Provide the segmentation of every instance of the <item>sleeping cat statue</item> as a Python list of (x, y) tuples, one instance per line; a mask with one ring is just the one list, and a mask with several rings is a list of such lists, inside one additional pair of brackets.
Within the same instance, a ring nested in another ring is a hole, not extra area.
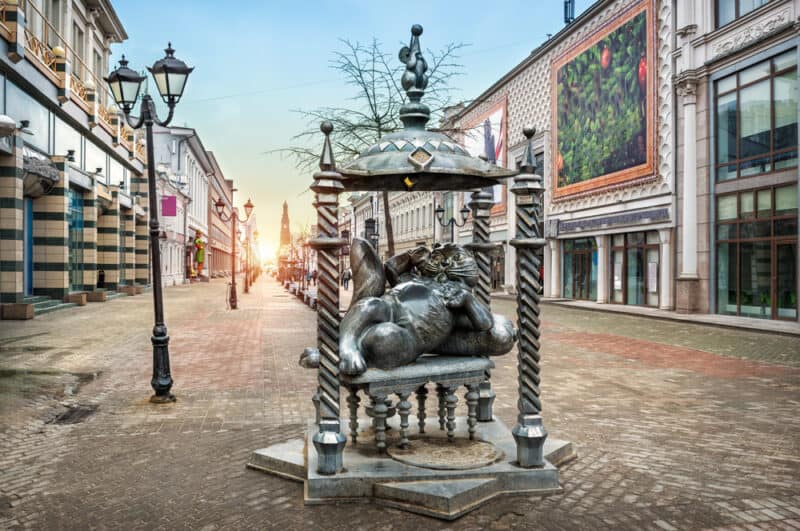
[[(339, 347), (340, 373), (348, 375), (359, 375), (369, 367), (391, 369), (411, 363), (423, 354), (470, 356), (501, 355), (510, 352), (517, 338), (512, 322), (501, 315), (494, 315), (471, 293), (478, 280), (477, 265), (472, 254), (459, 245), (451, 243), (429, 249), (422, 246), (391, 258), (382, 265), (373, 247), (365, 240), (355, 238), (351, 247), (351, 266), (354, 282), (354, 293), (351, 305), (341, 322)], [(319, 366), (318, 350), (309, 348), (301, 355), (300, 364), (305, 367)], [(387, 280), (391, 288), (386, 291)]]

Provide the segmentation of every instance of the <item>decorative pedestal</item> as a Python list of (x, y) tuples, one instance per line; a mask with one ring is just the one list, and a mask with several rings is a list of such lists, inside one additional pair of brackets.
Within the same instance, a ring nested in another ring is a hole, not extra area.
[[(386, 442), (393, 457), (380, 454), (375, 445), (374, 431), (368, 418), (360, 418), (357, 443), (348, 440), (343, 456), (344, 470), (336, 475), (321, 475), (316, 472), (318, 456), (311, 438), (319, 431), (313, 420), (308, 423), (307, 436), (254, 451), (246, 465), (251, 468), (303, 483), (305, 504), (325, 504), (346, 501), (366, 501), (447, 520), (453, 520), (500, 496), (522, 494), (547, 495), (561, 492), (557, 468), (577, 457), (571, 442), (548, 438), (544, 446), (545, 465), (540, 468), (525, 469), (516, 465), (516, 445), (509, 428), (499, 420), (477, 424), (476, 441), (469, 441), (466, 418), (456, 418), (455, 443), (448, 443), (446, 433), (435, 427), (419, 435), (417, 417), (410, 416), (409, 450), (400, 450), (400, 419), (394, 418), (387, 423), (392, 427), (386, 433)], [(466, 465), (465, 453), (477, 456), (473, 461), (477, 466)], [(435, 452), (414, 452), (415, 447), (424, 450), (433, 447)], [(443, 460), (454, 464), (447, 468), (440, 468)], [(492, 456), (487, 447), (494, 449), (495, 461), (488, 462)], [(343, 427), (348, 420), (341, 419)]]
[[(350, 434), (342, 456), (343, 471), (329, 475), (318, 474), (320, 458), (313, 439), (320, 433), (315, 421), (309, 421), (307, 436), (252, 452), (248, 467), (303, 482), (306, 504), (315, 504), (359, 500), (369, 501), (451, 521), (500, 495), (527, 493), (543, 495), (560, 492), (557, 466), (577, 457), (570, 442), (548, 439), (543, 446), (543, 466), (524, 468), (517, 465), (518, 448), (511, 430), (499, 420), (477, 423), (478, 386), (494, 366), (488, 358), (479, 357), (424, 356), (413, 364), (391, 370), (370, 369), (358, 377), (340, 377), (342, 387), (351, 390), (348, 399), (350, 418), (339, 420), (343, 428), (349, 422)], [(457, 399), (454, 393), (460, 386), (465, 386), (468, 417), (455, 417)], [(439, 414), (426, 415), (425, 408), (428, 392), (426, 384), (434, 384), (438, 402), (431, 399), (431, 409)], [(359, 417), (360, 391), (370, 397), (370, 404), (364, 408), (373, 418)], [(392, 395), (398, 395), (397, 414), (391, 417), (388, 399)], [(411, 415), (411, 395), (417, 402), (417, 415)], [(426, 423), (426, 417), (439, 420)]]

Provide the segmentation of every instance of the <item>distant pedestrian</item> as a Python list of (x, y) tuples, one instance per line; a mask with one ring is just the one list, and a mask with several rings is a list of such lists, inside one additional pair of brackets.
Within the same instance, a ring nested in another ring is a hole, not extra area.
[(352, 274), (351, 275), (351, 270), (349, 268), (344, 271), (342, 278), (343, 285), (345, 290), (349, 290), (349, 284)]
[(311, 273), (312, 277), (314, 286), (318, 285), (317, 284), (317, 271), (316, 269)]

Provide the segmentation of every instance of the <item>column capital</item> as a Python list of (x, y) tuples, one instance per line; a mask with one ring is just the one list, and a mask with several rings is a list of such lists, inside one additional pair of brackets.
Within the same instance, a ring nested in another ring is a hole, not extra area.
[(683, 105), (692, 105), (696, 104), (697, 82), (699, 81), (693, 76), (687, 76), (677, 81), (676, 85), (677, 93), (683, 100)]

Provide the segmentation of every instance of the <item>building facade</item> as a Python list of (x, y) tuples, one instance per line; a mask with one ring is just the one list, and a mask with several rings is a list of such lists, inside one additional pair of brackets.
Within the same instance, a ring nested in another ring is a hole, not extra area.
[(674, 60), (676, 101), (677, 175), (677, 309), (767, 319), (798, 320), (798, 100), (797, 77), (800, 3), (796, 0), (761, 0), (753, 2), (738, 0), (677, 1)]
[(226, 212), (230, 213), (233, 208), (233, 181), (225, 178), (216, 158), (210, 150), (208, 154), (213, 170), (209, 178), (209, 191), (210, 197), (208, 203), (209, 251), (208, 265), (209, 275), (213, 277), (230, 276), (232, 267), (232, 248), (231, 231), (232, 221), (225, 222), (216, 212), (215, 204), (220, 197), (226, 206)]
[(184, 261), (187, 279), (209, 280), (209, 258), (211, 250), (209, 246), (209, 210), (210, 196), (209, 181), (215, 170), (215, 165), (204, 147), (198, 134), (194, 129), (185, 127), (156, 127), (154, 131), (154, 157), (157, 165), (167, 167), (171, 180), (184, 185), (189, 200), (185, 212), (186, 240)]
[(82, 292), (93, 292), (99, 287), (109, 289), (148, 283), (147, 187), (143, 174), (146, 157), (143, 143), (118, 115), (102, 77), (107, 72), (111, 45), (128, 38), (111, 4), (106, 0), (86, 1), (28, 0), (0, 3), (0, 113), (11, 126), (0, 135), (0, 303), (24, 305), (30, 296), (63, 300)]
[[(435, 192), (389, 192), (389, 198), (390, 212), (393, 230), (395, 250), (396, 254), (414, 249), (420, 245), (432, 246), (434, 239), (434, 210), (435, 206), (434, 201)], [(380, 234), (379, 243), (382, 255), (388, 254), (386, 233)]]
[[(450, 117), (449, 127), (461, 131), (465, 147), (505, 167), (516, 167), (524, 149), (523, 127), (531, 123), (537, 131), (533, 139), (540, 173), (546, 185), (544, 233), (547, 239), (543, 260), (545, 296), (667, 308), (673, 307), (673, 229), (675, 222), (673, 75), (673, 4), (667, 0), (600, 0), (546, 42), (469, 105)], [(513, 237), (514, 199), (504, 185), (495, 187), (495, 208), (492, 215), (493, 239), (504, 243)], [(503, 255), (504, 284), (513, 285), (514, 249), (506, 244)]]
[(186, 255), (185, 250), (188, 242), (187, 235), (187, 214), (189, 205), (192, 200), (188, 193), (186, 183), (176, 180), (174, 175), (170, 173), (167, 165), (162, 163), (157, 166), (157, 192), (160, 206), (159, 221), (161, 232), (159, 241), (161, 257), (162, 277), (162, 285), (167, 287), (188, 282), (186, 264)]

